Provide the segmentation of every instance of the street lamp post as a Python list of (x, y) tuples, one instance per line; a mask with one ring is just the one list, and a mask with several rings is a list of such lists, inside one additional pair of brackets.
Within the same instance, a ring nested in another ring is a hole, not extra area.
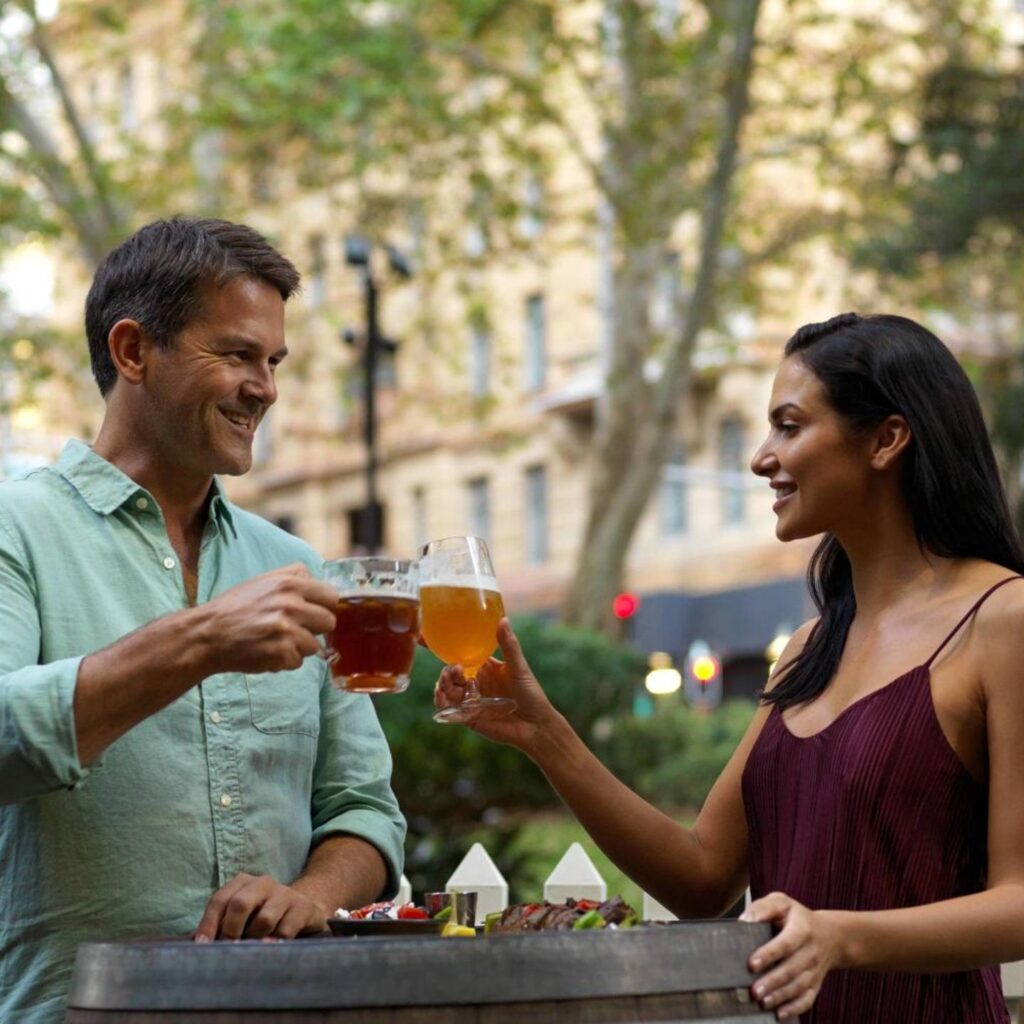
[[(378, 458), (377, 441), (376, 394), (378, 359), (381, 350), (394, 354), (399, 343), (382, 335), (379, 324), (378, 301), (379, 287), (374, 276), (372, 263), (373, 245), (368, 239), (358, 235), (350, 235), (345, 237), (345, 258), (348, 265), (360, 268), (364, 292), (365, 332), (363, 354), (364, 439), (367, 455), (365, 471), (366, 489), (366, 503), (356, 514), (354, 545), (370, 554), (378, 552), (383, 545), (383, 509), (378, 497), (377, 484)], [(386, 246), (389, 264), (395, 273), (406, 279), (412, 276), (410, 265), (398, 250), (391, 246)], [(343, 340), (350, 345), (356, 342), (356, 333), (348, 329), (343, 332)]]

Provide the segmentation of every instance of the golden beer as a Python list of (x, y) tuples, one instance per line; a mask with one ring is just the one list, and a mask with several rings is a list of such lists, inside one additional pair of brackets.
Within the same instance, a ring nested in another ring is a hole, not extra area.
[(422, 584), (420, 593), (423, 637), (431, 651), (447, 664), (460, 664), (471, 677), (495, 649), (497, 624), (505, 613), (500, 591), (470, 584), (445, 583)]

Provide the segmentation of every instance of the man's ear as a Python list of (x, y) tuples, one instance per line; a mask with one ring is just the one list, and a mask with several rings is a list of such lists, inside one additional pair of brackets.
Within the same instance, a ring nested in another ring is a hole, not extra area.
[(123, 379), (129, 384), (140, 384), (144, 380), (146, 361), (153, 348), (153, 343), (139, 323), (131, 318), (124, 318), (115, 323), (108, 334), (108, 350), (119, 377)]
[(875, 430), (871, 459), (872, 468), (883, 470), (891, 468), (905, 451), (912, 439), (912, 433), (906, 419), (899, 415), (890, 415)]

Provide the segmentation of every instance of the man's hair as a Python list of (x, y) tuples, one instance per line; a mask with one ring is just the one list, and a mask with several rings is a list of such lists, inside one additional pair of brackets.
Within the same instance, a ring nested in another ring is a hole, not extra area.
[(287, 300), (299, 287), (300, 275), (293, 264), (250, 227), (216, 219), (175, 218), (146, 224), (109, 253), (99, 265), (86, 300), (85, 324), (93, 373), (101, 394), (106, 397), (118, 378), (108, 347), (109, 330), (121, 319), (135, 319), (158, 346), (170, 349), (183, 329), (203, 314), (203, 288), (209, 284), (221, 287), (237, 277), (250, 277), (271, 285)]

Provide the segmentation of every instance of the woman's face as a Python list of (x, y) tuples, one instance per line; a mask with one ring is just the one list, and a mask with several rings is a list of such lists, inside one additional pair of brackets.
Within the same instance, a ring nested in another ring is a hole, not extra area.
[(776, 536), (784, 542), (827, 532), (842, 534), (844, 525), (854, 521), (865, 511), (872, 474), (870, 464), (871, 438), (855, 439), (829, 404), (820, 381), (797, 355), (785, 358), (775, 377), (769, 408), (769, 434), (750, 462), (753, 473), (766, 478), (775, 492)]

